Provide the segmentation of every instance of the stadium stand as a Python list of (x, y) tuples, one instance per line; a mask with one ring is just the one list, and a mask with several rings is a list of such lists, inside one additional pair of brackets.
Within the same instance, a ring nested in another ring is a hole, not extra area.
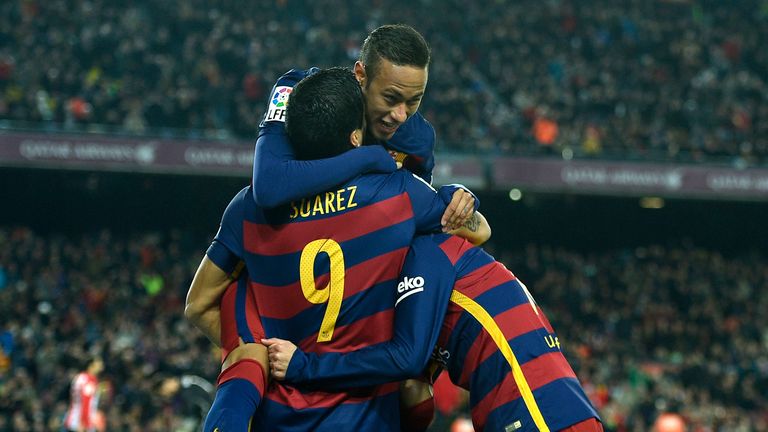
[(38, 127), (101, 130), (108, 126), (132, 133), (170, 133), (252, 139), (270, 88), (277, 76), (291, 67), (352, 65), (365, 32), (384, 22), (404, 22), (418, 27), (435, 50), (428, 91), (422, 110), (435, 125), (443, 150), (518, 154), (559, 154), (564, 148), (578, 157), (606, 157), (665, 160), (736, 162), (743, 165), (765, 164), (768, 151), (768, 94), (767, 79), (768, 6), (759, 1), (725, 2), (676, 0), (610, 2), (535, 1), (505, 2), (417, 1), (370, 2), (355, 0), (338, 9), (333, 1), (286, 0), (250, 2), (221, 1), (212, 6), (204, 1), (136, 2), (85, 1), (73, 3), (58, 1), (3, 2), (0, 13), (0, 118)]

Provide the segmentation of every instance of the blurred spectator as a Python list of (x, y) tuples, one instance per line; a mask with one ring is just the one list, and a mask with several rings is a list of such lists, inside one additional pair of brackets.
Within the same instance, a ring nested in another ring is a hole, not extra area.
[[(201, 415), (200, 407), (161, 390), (165, 381), (182, 379), (186, 375), (216, 379), (220, 364), (219, 354), (183, 317), (183, 301), (195, 264), (194, 239), (183, 235), (147, 233), (125, 239), (116, 238), (108, 231), (76, 237), (54, 235), (42, 236), (23, 228), (8, 230), (0, 228), (0, 266), (7, 276), (7, 286), (0, 290), (0, 341), (7, 364), (0, 371), (0, 431), (58, 431), (62, 429), (69, 398), (70, 380), (92, 353), (102, 353), (106, 367), (99, 380), (109, 389), (102, 397), (98, 407), (105, 413), (106, 430), (130, 431), (153, 430), (197, 431)], [(152, 270), (163, 282), (164, 288), (152, 296), (141, 282), (142, 272)], [(152, 249), (151, 270), (143, 264), (142, 250)], [(203, 238), (197, 242), (198, 249), (208, 242)]]
[(99, 385), (98, 377), (104, 368), (104, 364), (101, 358), (93, 358), (88, 364), (85, 370), (77, 374), (72, 380), (70, 396), (70, 404), (64, 419), (64, 426), (68, 431), (77, 432), (92, 432), (104, 430), (104, 422), (103, 415), (98, 410), (98, 405), (101, 394), (101, 389)]
[[(496, 1), (346, 1), (342, 7), (332, 0), (231, 1), (137, 2), (12, 0), (0, 4), (0, 119), (78, 127), (98, 124), (123, 128), (132, 133), (185, 133), (252, 140), (265, 106), (265, 94), (280, 74), (293, 67), (351, 65), (366, 32), (381, 24), (404, 21), (422, 31), (434, 50), (430, 81), (422, 110), (437, 128), (440, 150), (479, 151), (518, 154), (550, 154), (553, 150), (568, 149), (576, 156), (736, 162), (742, 164), (765, 164), (768, 153), (768, 71), (768, 9), (763, 0), (746, 0), (735, 3), (709, 0), (671, 1)], [(550, 111), (544, 120), (533, 114), (545, 107)]]

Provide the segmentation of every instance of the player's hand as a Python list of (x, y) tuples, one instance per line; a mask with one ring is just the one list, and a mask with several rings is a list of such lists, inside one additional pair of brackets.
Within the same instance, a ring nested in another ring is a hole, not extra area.
[(260, 342), (268, 348), (268, 352), (270, 375), (275, 379), (279, 381), (284, 380), (285, 378), (288, 366), (293, 355), (297, 348), (292, 342), (276, 338), (270, 338), (268, 339), (262, 339)]
[(443, 228), (443, 232), (448, 232), (460, 228), (471, 218), (474, 213), (474, 208), (475, 200), (472, 194), (463, 189), (457, 189), (453, 195), (451, 201), (443, 215), (441, 221)]

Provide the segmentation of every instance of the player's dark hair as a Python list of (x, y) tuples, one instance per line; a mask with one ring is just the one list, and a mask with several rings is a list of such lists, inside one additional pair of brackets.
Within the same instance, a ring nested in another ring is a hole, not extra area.
[(371, 32), (365, 40), (362, 46), (359, 59), (364, 64), (369, 83), (378, 73), (382, 57), (397, 66), (412, 66), (420, 68), (426, 68), (430, 61), (430, 49), (426, 41), (418, 31), (408, 25), (400, 24), (380, 26)]
[(364, 116), (364, 100), (361, 88), (352, 71), (344, 68), (336, 67), (322, 70), (303, 79), (293, 88), (286, 111), (286, 131), (294, 151), (296, 159), (303, 160), (319, 159), (337, 155), (352, 148), (350, 142), (350, 134), (356, 129), (363, 128)]

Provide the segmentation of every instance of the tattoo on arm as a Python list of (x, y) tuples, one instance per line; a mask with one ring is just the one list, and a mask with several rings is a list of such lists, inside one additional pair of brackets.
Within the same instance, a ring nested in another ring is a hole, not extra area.
[(480, 225), (480, 221), (478, 215), (475, 213), (464, 223), (464, 227), (473, 232), (477, 232), (477, 229), (478, 231)]

